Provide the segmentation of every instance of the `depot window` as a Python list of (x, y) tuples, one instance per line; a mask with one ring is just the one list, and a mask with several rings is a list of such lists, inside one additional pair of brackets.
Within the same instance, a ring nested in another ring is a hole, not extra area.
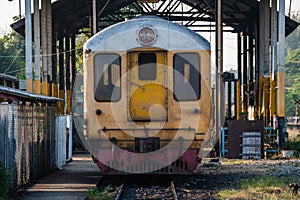
[(139, 53), (138, 58), (138, 76), (139, 80), (155, 80), (156, 78), (156, 59), (157, 61), (156, 54), (154, 53)]
[(121, 96), (120, 84), (121, 70), (120, 66), (121, 60), (119, 55), (117, 54), (97, 54), (94, 59), (94, 76), (95, 96), (95, 100), (101, 102), (115, 102), (120, 100)]
[(198, 54), (196, 53), (178, 53), (174, 55), (173, 60), (174, 67), (173, 76), (174, 94), (174, 98), (178, 101), (187, 101), (198, 100), (200, 97), (200, 58)]

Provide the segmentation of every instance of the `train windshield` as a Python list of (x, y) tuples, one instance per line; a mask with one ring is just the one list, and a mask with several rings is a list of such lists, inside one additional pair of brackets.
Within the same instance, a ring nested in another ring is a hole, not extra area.
[(101, 102), (114, 102), (119, 101), (121, 97), (120, 84), (120, 78), (121, 74), (120, 67), (121, 60), (119, 55), (117, 54), (97, 54), (94, 59), (94, 72), (95, 100)]
[(174, 56), (173, 61), (174, 67), (173, 76), (174, 94), (174, 98), (178, 101), (187, 101), (198, 100), (200, 97), (200, 59), (199, 54), (195, 53), (176, 53)]
[(156, 80), (156, 54), (154, 53), (139, 53), (138, 58), (138, 72), (139, 80)]

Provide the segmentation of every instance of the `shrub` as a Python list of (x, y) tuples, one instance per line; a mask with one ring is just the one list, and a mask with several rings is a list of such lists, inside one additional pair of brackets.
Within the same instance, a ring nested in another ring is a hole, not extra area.
[(9, 175), (3, 165), (0, 162), (0, 200), (4, 200), (8, 199), (9, 179)]
[(286, 145), (286, 148), (290, 150), (297, 150), (295, 151), (300, 152), (300, 136), (296, 137), (296, 138), (292, 140), (288, 140), (285, 145)]
[(87, 199), (90, 200), (110, 200), (112, 199), (109, 194), (110, 186), (110, 185), (106, 187), (105, 187), (103, 191), (101, 192), (100, 193), (97, 187), (89, 188), (87, 191)]

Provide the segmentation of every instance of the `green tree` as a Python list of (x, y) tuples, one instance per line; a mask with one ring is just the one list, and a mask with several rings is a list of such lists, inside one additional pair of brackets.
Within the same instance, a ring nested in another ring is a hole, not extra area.
[[(286, 56), (285, 63), (285, 71), (286, 75), (285, 80), (286, 91), (285, 100), (285, 106), (286, 116), (294, 116), (295, 114), (295, 100), (300, 100), (300, 67), (299, 69), (300, 61), (300, 26), (298, 26), (297, 29), (288, 36), (285, 41), (286, 48), (285, 49)], [(300, 22), (300, 13), (298, 12), (297, 12), (293, 14), (291, 18), (296, 21)]]
[(300, 100), (300, 66), (299, 68), (300, 62), (300, 48), (298, 48), (287, 55), (285, 63), (285, 71), (286, 75), (285, 82), (286, 90), (285, 103), (286, 109), (285, 107), (286, 112), (286, 116), (294, 116), (295, 114), (295, 100)]
[[(300, 26), (299, 26), (286, 38), (285, 43), (285, 51), (286, 55), (290, 53), (292, 51), (296, 50), (300, 45)], [(295, 12), (297, 13), (293, 14), (291, 18), (296, 21), (299, 22), (300, 22), (300, 14), (299, 12)]]
[(76, 37), (76, 51), (75, 49), (76, 53), (76, 73), (82, 74), (83, 70), (83, 45), (88, 39), (90, 37), (84, 34), (81, 34)]
[(25, 39), (19, 34), (14, 31), (10, 33), (5, 35), (1, 38), (0, 39), (0, 73), (4, 73), (9, 75), (14, 76), (20, 79), (24, 79), (25, 77)]

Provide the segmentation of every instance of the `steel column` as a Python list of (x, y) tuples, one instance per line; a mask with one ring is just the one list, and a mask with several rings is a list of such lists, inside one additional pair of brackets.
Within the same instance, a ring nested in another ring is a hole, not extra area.
[(47, 21), (46, 19), (47, 27), (47, 62), (48, 80), (49, 92), (49, 96), (53, 96), (53, 94), (51, 91), (53, 90), (52, 85), (52, 65), (52, 28), (52, 11), (51, 0), (47, 0), (46, 9)]
[(278, 77), (277, 75), (278, 81), (278, 89), (277, 93), (278, 109), (278, 116), (280, 117), (284, 117), (285, 115), (285, 76), (284, 72), (285, 66), (284, 60), (285, 46), (285, 0), (279, 0), (279, 26), (278, 28), (279, 38), (278, 67)]
[(34, 63), (35, 67), (34, 82), (34, 90), (36, 94), (40, 94), (41, 93), (41, 89), (40, 84), (41, 84), (40, 71), (41, 63), (40, 58), (41, 60), (40, 53), (40, 47), (41, 49), (40, 40), (40, 17), (39, 4), (39, 0), (34, 0)]
[(97, 5), (97, 0), (93, 0), (92, 5), (92, 12), (93, 16), (92, 23), (93, 21), (93, 26), (92, 31), (93, 29), (93, 35), (97, 33), (98, 29), (98, 20)]
[[(65, 75), (64, 70), (64, 38), (60, 38), (59, 41), (59, 98), (60, 98), (64, 100), (65, 99), (65, 84), (64, 79)], [(59, 112), (60, 114), (64, 114), (64, 101), (63, 102), (59, 102)]]
[(30, 92), (32, 92), (32, 28), (31, 9), (31, 0), (26, 0), (25, 3), (25, 31), (26, 49), (26, 90)]
[(242, 85), (243, 91), (243, 112), (246, 113), (248, 112), (248, 95), (247, 97), (246, 92), (248, 92), (248, 72), (247, 74), (248, 68), (248, 38), (246, 34), (244, 32), (243, 35), (243, 83), (242, 81), (243, 87)]
[(66, 74), (66, 114), (70, 114), (70, 102), (71, 104), (70, 98), (71, 94), (70, 89), (70, 38), (68, 35), (65, 40), (65, 58)]
[(266, 99), (267, 98), (265, 95), (265, 100), (263, 103), (264, 89), (265, 81), (264, 77), (269, 77), (269, 37), (270, 33), (269, 29), (270, 21), (270, 14), (269, 10), (270, 0), (261, 0), (260, 2), (259, 15), (259, 85), (258, 89), (259, 87), (258, 114), (259, 116), (263, 115), (265, 116), (267, 108), (264, 109), (264, 113), (262, 113), (262, 109), (265, 105)]
[(48, 66), (47, 61), (48, 63), (47, 54), (48, 56), (47, 45), (47, 1), (49, 0), (42, 0), (41, 3), (42, 3), (41, 8), (41, 37), (42, 55), (42, 67), (43, 71), (42, 80), (42, 94), (47, 96), (49, 95), (48, 76)]
[[(71, 83), (72, 81), (71, 88), (71, 97), (73, 94), (74, 86), (76, 75), (76, 38), (74, 33), (71, 37)], [(72, 108), (71, 106), (71, 110), (72, 112)], [(72, 103), (72, 98), (71, 101)]]
[(251, 35), (249, 37), (249, 50), (248, 48), (249, 54), (249, 86), (249, 91), (252, 92), (254, 96), (252, 96), (249, 99), (249, 106), (254, 106), (254, 98), (255, 94), (254, 91), (254, 60), (254, 40), (253, 33), (251, 33)]
[(55, 21), (53, 21), (53, 25), (52, 46), (52, 78), (52, 96), (57, 97), (58, 97), (57, 79), (57, 43), (56, 30), (57, 32)]
[[(216, 79), (216, 132), (218, 136), (219, 140), (219, 144), (220, 146), (221, 137), (220, 139), (221, 133), (221, 128), (224, 124), (225, 112), (224, 114), (225, 109), (224, 88), (224, 83), (221, 79), (221, 75), (223, 72), (223, 36), (222, 15), (222, 0), (217, 0), (216, 9), (217, 16), (216, 19), (216, 29), (217, 27), (216, 36), (216, 73), (215, 71)], [(221, 148), (219, 145), (219, 149)]]
[(278, 29), (277, 22), (278, 24), (277, 15), (277, 0), (272, 0), (271, 15), (271, 61), (270, 80), (270, 115), (271, 119), (269, 120), (272, 120), (272, 116), (276, 113), (276, 93), (275, 89), (276, 85), (277, 63), (277, 39), (278, 35), (277, 34)]
[(241, 81), (242, 80), (241, 75), (241, 67), (242, 63), (241, 54), (241, 33), (237, 33), (237, 53), (238, 57), (237, 55), (238, 75), (238, 79)]

